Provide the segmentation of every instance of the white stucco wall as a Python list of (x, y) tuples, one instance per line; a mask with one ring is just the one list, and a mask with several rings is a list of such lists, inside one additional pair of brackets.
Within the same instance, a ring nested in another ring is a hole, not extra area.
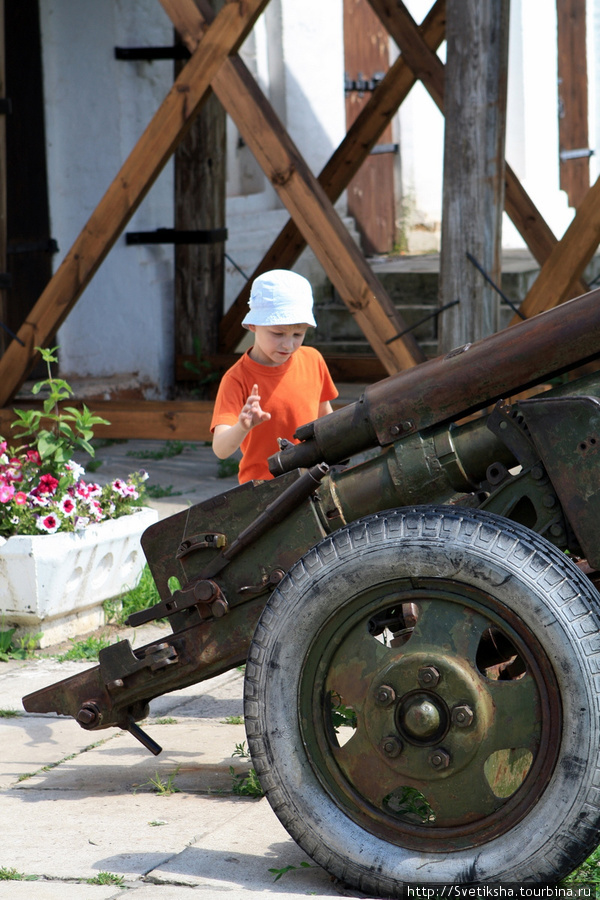
[[(56, 268), (73, 243), (172, 84), (172, 61), (134, 62), (115, 60), (113, 47), (172, 44), (172, 25), (158, 4), (153, 4), (151, 15), (146, 0), (40, 0), (43, 57), (48, 173), (51, 232), (61, 250), (55, 257)], [(66, 376), (129, 376), (133, 373), (140, 383), (149, 385), (148, 396), (160, 396), (171, 379), (173, 362), (172, 313), (173, 247), (157, 245), (127, 247), (122, 234), (58, 333), (61, 369)], [(137, 232), (173, 225), (172, 168), (169, 163), (126, 228)]]

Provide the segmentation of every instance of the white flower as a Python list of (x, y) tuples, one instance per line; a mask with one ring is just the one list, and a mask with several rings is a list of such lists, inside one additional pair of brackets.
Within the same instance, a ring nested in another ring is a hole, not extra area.
[(70, 460), (65, 464), (65, 469), (71, 472), (76, 483), (85, 473), (85, 469), (75, 461)]

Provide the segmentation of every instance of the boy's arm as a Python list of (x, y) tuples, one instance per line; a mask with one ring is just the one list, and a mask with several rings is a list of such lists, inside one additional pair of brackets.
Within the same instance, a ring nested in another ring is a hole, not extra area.
[(318, 414), (318, 418), (322, 417), (329, 414), (333, 412), (333, 409), (330, 401), (322, 401), (319, 405)]
[(263, 422), (268, 421), (271, 417), (270, 413), (262, 410), (260, 406), (260, 396), (258, 392), (258, 386), (255, 384), (238, 417), (238, 422), (233, 425), (222, 424), (214, 426), (213, 445), (213, 451), (218, 458), (224, 459), (234, 453), (239, 447), (250, 430)]

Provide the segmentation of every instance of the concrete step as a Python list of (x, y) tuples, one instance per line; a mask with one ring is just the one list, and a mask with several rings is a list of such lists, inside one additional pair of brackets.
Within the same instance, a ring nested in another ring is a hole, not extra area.
[[(433, 254), (377, 258), (369, 260), (371, 267), (387, 292), (407, 327), (414, 327), (413, 334), (428, 358), (437, 356), (438, 317), (430, 315), (438, 309), (438, 295), (440, 258), (438, 253)], [(330, 283), (329, 290), (324, 289), (315, 304), (318, 329), (309, 337), (309, 341), (323, 352), (332, 354), (361, 353), (372, 355), (372, 351), (350, 312)], [(539, 266), (527, 250), (504, 251), (501, 289), (508, 299), (517, 306), (523, 301), (539, 273)], [(500, 328), (507, 327), (514, 313), (510, 306), (497, 294)], [(589, 284), (600, 272), (600, 255), (595, 255), (583, 275)]]

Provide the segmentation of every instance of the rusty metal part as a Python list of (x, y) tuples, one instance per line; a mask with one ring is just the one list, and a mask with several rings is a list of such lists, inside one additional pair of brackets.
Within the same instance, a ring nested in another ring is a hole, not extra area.
[(77, 722), (84, 728), (93, 728), (100, 724), (102, 720), (102, 716), (97, 704), (92, 701), (86, 701), (81, 706), (76, 716)]
[(126, 621), (129, 626), (136, 627), (151, 621), (171, 616), (195, 606), (209, 607), (216, 598), (224, 602), (226, 611), (227, 605), (219, 585), (210, 579), (197, 578), (189, 582), (167, 599), (163, 600), (151, 607), (131, 614)]
[(258, 595), (275, 588), (285, 576), (285, 572), (280, 568), (276, 568), (264, 576), (258, 584), (254, 585), (245, 585), (238, 588), (238, 594), (254, 595)]
[(458, 705), (453, 708), (451, 714), (451, 720), (454, 725), (461, 728), (469, 727), (473, 722), (474, 718), (474, 714), (472, 710), (468, 705), (464, 704), (465, 705)]
[(442, 747), (431, 752), (428, 757), (429, 763), (433, 768), (439, 770), (447, 768), (450, 764), (451, 758), (449, 754)]
[(519, 402), (519, 406), (526, 420), (533, 440), (550, 480), (549, 489), (543, 501), (547, 509), (552, 510), (557, 504), (557, 494), (561, 506), (585, 556), (592, 567), (600, 568), (600, 487), (598, 475), (600, 455), (600, 401), (593, 396), (573, 396), (563, 397), (543, 396), (539, 398)]
[(425, 362), (368, 387), (358, 401), (297, 430), (296, 436), (302, 443), (275, 454), (269, 461), (271, 472), (275, 475), (320, 461), (333, 464), (373, 446), (384, 446), (399, 439), (390, 428), (410, 419), (414, 430), (422, 431), (483, 409), (503, 398), (511, 396), (569, 369), (600, 357), (600, 319), (598, 315), (599, 289), (463, 348), (461, 353)]
[[(169, 637), (159, 644), (151, 644), (134, 651), (128, 640), (111, 645), (100, 652), (100, 665), (23, 697), (23, 705), (28, 712), (52, 712), (77, 718), (81, 709), (100, 711), (97, 718), (81, 724), (89, 730), (114, 726), (131, 731), (131, 721), (141, 720), (147, 715), (147, 703), (155, 697), (197, 683), (245, 662), (248, 647), (264, 604), (260, 599), (249, 600), (236, 610), (234, 615), (201, 623)], [(169, 660), (177, 660), (177, 665), (160, 665)], [(122, 681), (122, 687), (114, 691), (115, 681)], [(152, 668), (153, 663), (159, 663), (158, 667)]]
[(233, 559), (247, 547), (255, 542), (272, 527), (288, 517), (291, 511), (315, 492), (319, 484), (329, 471), (329, 467), (324, 463), (318, 463), (305, 472), (259, 514), (236, 538), (220, 555), (217, 559), (208, 564), (203, 573), (204, 578), (214, 577)]
[(402, 741), (395, 735), (389, 735), (382, 739), (381, 746), (382, 751), (388, 758), (396, 758), (401, 754), (403, 747)]
[(376, 690), (375, 697), (376, 701), (383, 706), (387, 706), (394, 702), (396, 698), (395, 690), (390, 685), (382, 685)]
[(178, 560), (197, 550), (210, 548), (211, 549), (221, 549), (225, 547), (227, 543), (226, 535), (221, 533), (205, 533), (184, 540), (179, 546), (175, 555)]
[(432, 688), (436, 687), (440, 680), (440, 671), (433, 665), (429, 665), (421, 668), (417, 675), (419, 684), (423, 687)]

